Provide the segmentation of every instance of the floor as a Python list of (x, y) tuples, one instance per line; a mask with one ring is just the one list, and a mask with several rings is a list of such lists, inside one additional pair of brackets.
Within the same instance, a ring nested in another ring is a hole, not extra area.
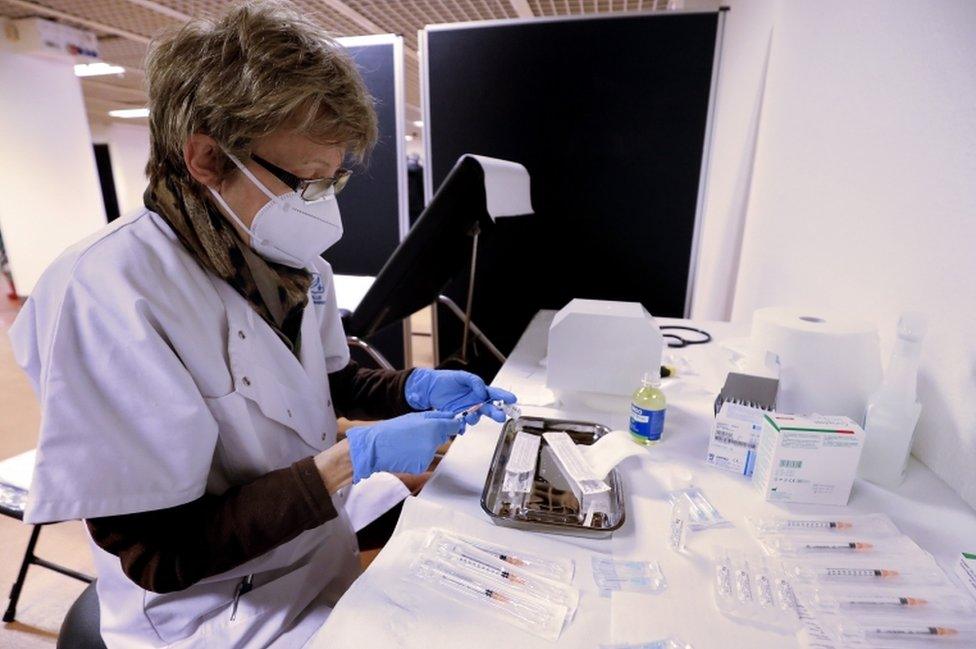
[[(68, 608), (85, 586), (80, 582), (35, 566), (30, 571), (20, 598), (15, 622), (0, 625), (0, 647), (15, 649), (49, 648), (55, 646), (59, 627)], [(0, 294), (0, 458), (10, 457), (35, 446), (40, 414), (36, 399), (26, 378), (14, 362), (7, 331), (20, 305)], [(80, 522), (68, 522), (45, 527), (41, 533), (37, 551), (38, 556), (89, 574), (94, 573), (84, 530)], [(31, 529), (14, 519), (0, 517), (0, 604), (5, 610), (10, 586), (14, 582)], [(414, 365), (429, 366), (432, 361), (429, 314), (425, 310), (412, 318)], [(375, 552), (363, 556), (364, 565), (373, 559)]]

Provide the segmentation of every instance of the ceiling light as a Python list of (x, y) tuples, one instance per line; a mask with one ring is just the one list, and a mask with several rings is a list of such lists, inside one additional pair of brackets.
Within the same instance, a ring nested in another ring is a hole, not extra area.
[(149, 113), (149, 108), (134, 108), (132, 109), (125, 109), (111, 110), (108, 114), (113, 117), (124, 118), (141, 118), (148, 117)]
[(75, 64), (74, 69), (75, 75), (79, 77), (101, 76), (102, 75), (117, 74), (121, 75), (125, 72), (125, 68), (123, 67), (103, 62), (95, 62), (87, 64)]
[(414, 140), (414, 135), (410, 134), (406, 134), (408, 135), (405, 135), (405, 140), (409, 142)]
[(414, 120), (413, 123), (417, 128), (423, 128), (423, 121), (421, 120)]

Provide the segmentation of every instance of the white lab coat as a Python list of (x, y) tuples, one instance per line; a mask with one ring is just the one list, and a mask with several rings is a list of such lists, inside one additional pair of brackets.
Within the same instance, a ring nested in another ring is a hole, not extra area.
[[(41, 402), (42, 421), (36, 466), (24, 520), (34, 523), (114, 515), (173, 507), (286, 466), (335, 444), (337, 428), (326, 375), (347, 365), (349, 354), (334, 294), (331, 267), (320, 259), (313, 265), (322, 282), (314, 282), (302, 321), (301, 363), (235, 289), (206, 271), (188, 254), (166, 223), (158, 215), (146, 210), (122, 219), (63, 253), (44, 274), (10, 331), (16, 359), (30, 377)], [(334, 497), (339, 518), (307, 532), (244, 565), (175, 593), (157, 594), (143, 590), (123, 574), (118, 558), (93, 545), (103, 636), (109, 647), (301, 647), (325, 620), (336, 600), (359, 574), (356, 539), (342, 506), (343, 492)], [(235, 590), (243, 576), (254, 573), (253, 590), (241, 597), (234, 621), (230, 619)]]

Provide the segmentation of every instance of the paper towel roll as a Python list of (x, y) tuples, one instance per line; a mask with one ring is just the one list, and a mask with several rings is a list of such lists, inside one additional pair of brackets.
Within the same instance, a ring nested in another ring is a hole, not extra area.
[(780, 384), (776, 411), (795, 414), (845, 415), (861, 423), (869, 396), (881, 383), (881, 363), (877, 327), (871, 323), (832, 313), (773, 307), (756, 310), (753, 316), (749, 368), (755, 371), (766, 363), (767, 352), (775, 353), (780, 360)]

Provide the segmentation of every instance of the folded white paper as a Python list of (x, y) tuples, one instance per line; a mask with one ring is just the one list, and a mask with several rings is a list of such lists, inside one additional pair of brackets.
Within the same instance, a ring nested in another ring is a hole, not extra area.
[(579, 447), (584, 458), (594, 474), (604, 480), (608, 473), (622, 461), (630, 457), (638, 457), (647, 456), (646, 449), (635, 443), (627, 431), (617, 430), (605, 435), (592, 445)]
[(350, 487), (343, 505), (354, 530), (359, 531), (409, 496), (410, 492), (401, 480), (391, 473), (377, 472)]
[(522, 216), (534, 213), (531, 203), (530, 176), (525, 167), (519, 163), (478, 155), (468, 154), (482, 165), (485, 179), (486, 205), (488, 213), (493, 220), (502, 217)]

